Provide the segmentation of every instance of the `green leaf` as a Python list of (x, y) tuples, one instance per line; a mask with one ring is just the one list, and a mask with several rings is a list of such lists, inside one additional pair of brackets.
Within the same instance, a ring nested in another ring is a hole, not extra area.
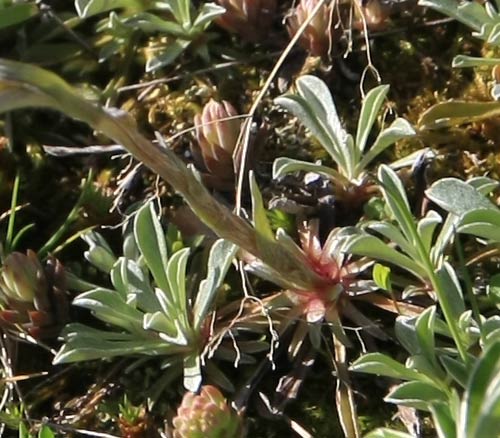
[(147, 60), (145, 68), (145, 72), (151, 72), (166, 66), (170, 64), (177, 59), (180, 54), (192, 43), (189, 40), (177, 39), (174, 41), (169, 43), (164, 49), (160, 50), (156, 53), (151, 58)]
[(352, 371), (385, 376), (403, 380), (421, 380), (423, 376), (413, 370), (406, 368), (404, 365), (385, 355), (380, 353), (369, 353), (362, 356), (351, 365), (350, 370)]
[(177, 317), (184, 327), (189, 327), (187, 308), (186, 283), (186, 268), (190, 250), (189, 248), (184, 248), (172, 255), (167, 265), (167, 276), (169, 284), (169, 289), (165, 292), (170, 292), (171, 296), (169, 297), (178, 312)]
[(155, 213), (154, 208), (152, 203), (147, 203), (137, 212), (134, 223), (134, 233), (137, 245), (149, 268), (158, 287), (165, 292), (169, 306), (173, 306), (172, 293), (170, 289), (167, 272), (168, 266), (168, 257), (166, 243), (164, 233), (160, 223)]
[(416, 355), (420, 353), (420, 348), (419, 348), (415, 325), (416, 321), (415, 317), (402, 316), (398, 316), (395, 323), (395, 333), (398, 340), (408, 352), (412, 355)]
[(339, 179), (346, 179), (334, 169), (329, 167), (313, 163), (293, 159), (286, 157), (278, 157), (273, 164), (273, 178), (276, 179), (280, 178), (290, 173), (300, 171), (318, 173), (334, 180)]
[(104, 238), (97, 232), (92, 231), (83, 235), (82, 239), (89, 245), (89, 249), (84, 253), (84, 257), (92, 264), (104, 273), (110, 273), (117, 260), (111, 249)]
[(298, 91), (298, 95), (286, 95), (275, 99), (276, 103), (284, 107), (299, 119), (319, 141), (341, 169), (348, 169), (348, 159), (345, 154), (345, 144), (347, 140), (347, 133), (342, 127), (330, 91), (324, 82), (316, 77), (307, 75), (299, 78), (296, 83)]
[(55, 438), (55, 434), (54, 433), (47, 425), (43, 425), (40, 430), (38, 434), (38, 438)]
[(369, 91), (365, 97), (362, 106), (358, 123), (356, 138), (355, 143), (360, 157), (366, 146), (366, 142), (382, 105), (386, 97), (389, 90), (389, 85), (380, 85)]
[(500, 58), (470, 57), (472, 56), (458, 55), (452, 60), (452, 67), (457, 68), (475, 67), (490, 66), (495, 66), (500, 64)]
[(383, 195), (386, 202), (407, 240), (411, 243), (416, 244), (413, 240), (415, 225), (404, 187), (401, 181), (395, 172), (389, 167), (385, 165), (380, 165), (378, 172), (378, 178), (380, 182)]
[(435, 425), (436, 430), (438, 434), (438, 438), (456, 438), (456, 424), (449, 407), (448, 403), (435, 402), (431, 404), (430, 408)]
[(452, 377), (456, 382), (464, 388), (466, 387), (469, 375), (466, 365), (461, 361), (446, 355), (439, 356), (439, 358), (448, 375)]
[(422, 130), (429, 130), (475, 122), (500, 115), (500, 102), (469, 102), (454, 100), (437, 104), (426, 111), (421, 117), (418, 123)]
[(388, 291), (392, 290), (391, 280), (390, 276), (391, 272), (390, 268), (380, 264), (376, 263), (373, 268), (372, 277), (378, 287), (384, 290)]
[(475, 2), (458, 3), (454, 0), (419, 0), (419, 5), (425, 7), (429, 7), (449, 16), (454, 18), (470, 27), (475, 31), (479, 31), (484, 24), (490, 22), (491, 19), (486, 12), (484, 7)]
[(459, 222), (458, 231), (462, 233), (471, 234), (477, 237), (483, 238), (495, 242), (500, 242), (500, 210), (482, 209), (477, 209), (464, 214)]
[(216, 18), (226, 12), (225, 8), (214, 3), (204, 3), (201, 7), (197, 16), (193, 24), (193, 28), (197, 28), (198, 29), (203, 30)]
[(19, 24), (25, 21), (38, 14), (39, 12), (36, 2), (29, 2), (25, 3), (20, 3), (5, 7), (0, 6), (0, 29)]
[(31, 438), (31, 436), (28, 429), (24, 423), (25, 422), (20, 422), (19, 425), (19, 438)]
[(453, 213), (459, 216), (475, 209), (496, 209), (495, 205), (487, 198), (472, 186), (465, 182), (455, 178), (444, 178), (439, 180), (426, 190), (426, 196), (446, 211)]
[(201, 368), (201, 361), (198, 352), (194, 354), (189, 355), (184, 358), (184, 377), (183, 384), (186, 389), (192, 392), (197, 392), (200, 386), (202, 381)]
[(434, 336), (434, 324), (436, 316), (436, 306), (430, 306), (416, 319), (415, 326), (416, 333), (418, 342), (420, 347), (420, 351), (431, 364), (435, 366), (436, 371), (440, 371), (436, 360)]
[(430, 253), (432, 246), (433, 238), (436, 228), (442, 221), (441, 216), (433, 210), (429, 210), (424, 218), (420, 219), (417, 225), (417, 231), (424, 247), (427, 252)]
[(389, 127), (380, 132), (374, 143), (366, 153), (359, 158), (361, 158), (359, 162), (356, 166), (356, 171), (360, 172), (366, 168), (376, 157), (391, 145), (403, 138), (411, 137), (415, 135), (415, 131), (409, 122), (402, 118), (396, 118)]
[(489, 280), (489, 284), (488, 293), (489, 295), (495, 303), (496, 304), (500, 304), (500, 273), (492, 276)]
[(381, 240), (374, 236), (363, 234), (364, 235), (355, 236), (348, 241), (345, 250), (347, 253), (366, 256), (376, 260), (388, 262), (400, 267), (406, 270), (419, 278), (424, 279), (426, 278), (426, 273), (425, 269), (408, 257), (389, 246)]
[(200, 284), (193, 310), (193, 326), (195, 330), (199, 330), (208, 314), (216, 296), (218, 290), (222, 284), (229, 268), (238, 250), (237, 246), (225, 240), (219, 239), (213, 245), (210, 252), (207, 268), (207, 277)]
[(143, 313), (128, 305), (118, 292), (102, 288), (98, 288), (77, 296), (73, 302), (74, 305), (91, 310), (96, 317), (101, 320), (108, 323), (125, 329), (131, 332), (142, 333), (142, 325)]
[(411, 244), (402, 233), (399, 228), (392, 223), (388, 222), (370, 222), (366, 224), (366, 228), (376, 232), (387, 238), (391, 242), (395, 244), (405, 253), (412, 259), (415, 260), (418, 258), (417, 250), (414, 245)]
[(431, 383), (419, 381), (411, 381), (403, 383), (392, 389), (388, 395), (383, 399), (387, 402), (416, 408), (422, 410), (429, 411), (431, 406), (435, 402), (446, 402), (447, 398), (445, 393)]
[(369, 432), (366, 436), (365, 434), (364, 438), (413, 438), (413, 435), (399, 431), (386, 428), (379, 428)]
[(497, 341), (488, 348), (474, 366), (462, 404), (461, 415), (461, 421), (459, 431), (459, 438), (478, 437), (485, 437), (491, 435), (492, 431), (498, 431), (498, 425), (500, 422), (500, 341)]
[(157, 32), (185, 38), (187, 33), (180, 24), (170, 21), (164, 20), (157, 15), (146, 12), (138, 13), (125, 21), (126, 25), (141, 30), (146, 33), (155, 33)]
[(75, 0), (75, 7), (79, 16), (82, 18), (87, 18), (94, 15), (109, 11), (113, 9), (123, 8), (140, 9), (142, 8), (142, 1), (138, 0)]
[(152, 333), (146, 334), (142, 337), (138, 337), (136, 334), (121, 332), (99, 330), (77, 323), (71, 323), (66, 326), (61, 334), (65, 343), (53, 359), (53, 363), (57, 364), (99, 359), (110, 358), (118, 356), (128, 356), (140, 354), (149, 356), (180, 353), (186, 350), (185, 346), (180, 346), (169, 344), (159, 337), (154, 337)]
[[(456, 321), (458, 321), (465, 310), (465, 305), (461, 287), (455, 271), (448, 262), (443, 262), (442, 266), (435, 271), (440, 284), (440, 288), (446, 300), (446, 303), (441, 303), (441, 306), (447, 305), (452, 313), (451, 317)], [(447, 320), (448, 324), (449, 320)]]

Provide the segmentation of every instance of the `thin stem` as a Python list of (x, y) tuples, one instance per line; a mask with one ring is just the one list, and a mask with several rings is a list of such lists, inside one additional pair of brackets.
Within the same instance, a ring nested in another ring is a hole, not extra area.
[(20, 174), (21, 173), (17, 172), (14, 182), (12, 193), (10, 212), (6, 238), (5, 245), (5, 253), (7, 254), (11, 252), (12, 248), (12, 244), (14, 236), (14, 232), (16, 211), (20, 181)]
[(64, 222), (59, 228), (40, 249), (38, 252), (38, 256), (42, 259), (53, 249), (64, 235), (69, 229), (73, 223), (78, 217), (89, 187), (91, 183), (92, 177), (92, 171), (89, 171), (87, 178), (83, 185), (81, 193), (76, 203)]

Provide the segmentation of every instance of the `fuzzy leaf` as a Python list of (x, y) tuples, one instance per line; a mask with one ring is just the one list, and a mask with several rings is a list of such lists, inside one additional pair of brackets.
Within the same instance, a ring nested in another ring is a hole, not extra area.
[(477, 209), (464, 214), (460, 220), (458, 228), (459, 232), (469, 234), (495, 242), (500, 242), (500, 210), (484, 209)]
[(400, 384), (389, 393), (384, 399), (386, 402), (398, 404), (428, 411), (434, 402), (446, 402), (447, 398), (445, 393), (431, 383), (419, 381), (413, 381)]
[(333, 179), (345, 178), (332, 168), (326, 166), (285, 157), (280, 157), (275, 160), (273, 164), (273, 178), (276, 179), (283, 177), (287, 174), (300, 171), (317, 173)]
[(494, 204), (490, 201), (470, 184), (455, 178), (444, 178), (439, 180), (426, 190), (426, 196), (446, 211), (453, 213), (459, 216), (475, 209), (495, 209)]
[(220, 239), (215, 242), (211, 249), (208, 261), (207, 272), (207, 277), (200, 283), (199, 290), (197, 294), (193, 312), (194, 318), (193, 324), (195, 330), (199, 330), (210, 310), (219, 288), (222, 284), (229, 268), (238, 250), (237, 246), (227, 241)]
[(407, 368), (404, 365), (385, 355), (380, 353), (369, 353), (362, 356), (351, 365), (350, 370), (352, 371), (385, 376), (403, 380), (419, 380), (423, 377), (414, 370)]
[(87, 18), (94, 15), (114, 9), (121, 8), (133, 8), (135, 9), (141, 6), (143, 2), (139, 0), (75, 0), (75, 7), (79, 16), (82, 18)]
[(415, 131), (409, 122), (402, 118), (396, 118), (389, 127), (380, 132), (380, 133), (371, 147), (364, 155), (362, 155), (360, 160), (356, 167), (356, 171), (360, 172), (366, 168), (373, 160), (376, 157), (391, 145), (403, 138), (410, 137), (415, 135)]
[(421, 266), (405, 255), (392, 248), (381, 240), (374, 236), (366, 234), (352, 237), (346, 245), (346, 252), (352, 254), (367, 256), (376, 260), (388, 262), (400, 267), (420, 278), (426, 278), (426, 272)]
[(153, 276), (158, 287), (166, 294), (166, 298), (170, 306), (174, 304), (168, 278), (168, 257), (166, 243), (164, 233), (156, 214), (152, 203), (147, 203), (140, 209), (136, 215), (134, 223), (134, 233), (137, 244), (144, 259)]
[(429, 130), (475, 122), (500, 115), (500, 102), (468, 102), (455, 100), (436, 104), (426, 111), (421, 117), (418, 123), (422, 130)]
[(500, 420), (500, 343), (498, 340), (488, 348), (477, 362), (473, 369), (463, 401), (461, 409), (461, 421), (459, 429), (459, 438), (478, 437), (486, 437), (493, 431), (497, 431)]
[(366, 146), (366, 142), (382, 105), (386, 97), (389, 90), (389, 85), (380, 85), (368, 92), (363, 101), (363, 102), (358, 123), (356, 138), (356, 146), (359, 152), (359, 156), (363, 152)]

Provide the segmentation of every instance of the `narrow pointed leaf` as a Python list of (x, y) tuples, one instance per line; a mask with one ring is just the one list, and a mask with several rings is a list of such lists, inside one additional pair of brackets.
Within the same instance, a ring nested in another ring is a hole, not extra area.
[(359, 118), (356, 136), (356, 146), (359, 152), (359, 156), (364, 151), (368, 137), (382, 105), (386, 97), (389, 90), (389, 85), (380, 85), (368, 92), (363, 101), (362, 107)]

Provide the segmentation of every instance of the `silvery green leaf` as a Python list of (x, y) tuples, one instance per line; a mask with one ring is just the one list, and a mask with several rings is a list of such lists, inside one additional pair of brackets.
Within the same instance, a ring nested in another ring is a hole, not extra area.
[(462, 233), (471, 234), (477, 237), (483, 238), (495, 242), (500, 242), (500, 210), (486, 209), (483, 208), (470, 211), (462, 216), (459, 223), (458, 231)]
[(411, 124), (406, 120), (402, 118), (396, 118), (389, 127), (381, 131), (373, 144), (367, 152), (362, 156), (356, 168), (358, 173), (366, 168), (373, 160), (377, 156), (390, 146), (401, 139), (414, 136), (416, 133)]
[(197, 392), (200, 387), (202, 382), (201, 367), (201, 362), (199, 354), (195, 353), (190, 355), (189, 355), (184, 358), (183, 373), (184, 377), (183, 382), (185, 388), (189, 391), (193, 392)]
[(135, 261), (131, 260), (127, 260), (121, 265), (122, 273), (122, 277), (127, 279), (127, 293), (128, 299), (133, 298), (136, 307), (145, 312), (154, 312), (160, 310), (161, 308), (160, 304), (151, 285), (148, 274), (143, 271)]
[(141, 332), (142, 328), (142, 321), (143, 313), (128, 305), (118, 292), (102, 288), (98, 288), (82, 294), (76, 297), (73, 302), (74, 305), (88, 309), (99, 319), (112, 325), (123, 328), (131, 332)]
[(475, 2), (471, 2), (459, 3), (454, 0), (419, 0), (419, 5), (425, 7), (429, 7), (457, 20), (470, 27), (474, 30), (479, 31), (482, 25), (485, 23), (491, 22), (491, 19), (481, 5)]
[(62, 334), (65, 340), (65, 343), (54, 358), (53, 363), (57, 364), (99, 359), (110, 358), (118, 356), (128, 356), (136, 354), (154, 355), (165, 354), (173, 354), (181, 351), (181, 348), (169, 345), (159, 338), (139, 337), (135, 334), (107, 331), (95, 329), (81, 324), (73, 323), (66, 326)]
[(111, 281), (116, 291), (122, 296), (123, 300), (127, 301), (128, 289), (128, 283), (127, 274), (126, 270), (123, 270), (123, 266), (126, 265), (126, 260), (122, 257), (120, 257), (113, 268), (110, 273)]
[(370, 230), (374, 231), (380, 234), (388, 239), (392, 242), (396, 244), (400, 249), (416, 261), (417, 255), (416, 249), (413, 245), (408, 242), (401, 232), (396, 226), (389, 222), (370, 222), (366, 224), (366, 228)]
[(381, 107), (386, 97), (389, 90), (389, 85), (381, 85), (374, 88), (368, 92), (363, 101), (357, 128), (356, 139), (356, 146), (359, 152), (358, 156), (360, 157), (365, 148), (368, 137), (372, 129)]
[(460, 360), (454, 358), (447, 355), (443, 355), (439, 357), (439, 358), (447, 374), (453, 378), (458, 384), (465, 388), (467, 384), (469, 374), (466, 365)]
[(425, 378), (415, 371), (407, 368), (402, 364), (396, 361), (390, 357), (381, 353), (369, 353), (363, 355), (352, 364), (349, 369), (352, 371), (385, 376), (403, 380), (417, 380)]
[(87, 18), (94, 15), (114, 9), (121, 8), (133, 8), (137, 7), (140, 3), (136, 0), (75, 0), (75, 7), (78, 14), (81, 18)]
[(421, 240), (427, 252), (430, 252), (431, 250), (433, 238), (436, 228), (442, 221), (441, 216), (436, 212), (432, 210), (429, 210), (424, 218), (419, 220), (417, 226), (417, 230)]
[(158, 32), (175, 36), (182, 37), (186, 35), (186, 31), (177, 23), (165, 20), (154, 14), (146, 12), (141, 12), (143, 13), (136, 14), (126, 20), (126, 24), (133, 27), (141, 30), (146, 33), (154, 33)]
[(492, 45), (498, 45), (500, 42), (500, 23), (487, 23), (482, 25), (479, 32), (474, 32), (472, 35), (483, 40)]
[(436, 318), (436, 306), (430, 306), (422, 312), (422, 314), (417, 317), (415, 324), (415, 331), (420, 349), (420, 353), (440, 372), (436, 358), (434, 335), (434, 322)]
[(84, 252), (84, 256), (89, 262), (102, 271), (109, 274), (117, 259), (114, 255), (113, 252), (103, 237), (98, 233), (94, 231), (83, 234), (82, 238), (89, 246), (88, 250)]
[(225, 8), (214, 3), (204, 3), (201, 7), (197, 16), (193, 24), (193, 28), (199, 28), (203, 30), (217, 17), (225, 13), (226, 12)]
[(422, 160), (433, 160), (436, 156), (436, 152), (429, 148), (424, 148), (416, 151), (402, 158), (392, 162), (388, 165), (394, 170), (397, 170), (406, 167), (410, 167), (414, 165), (417, 161)]
[(186, 268), (190, 250), (189, 248), (184, 248), (174, 253), (170, 258), (167, 265), (167, 276), (169, 284), (170, 299), (175, 305), (177, 312), (177, 317), (182, 324), (186, 327), (189, 326), (187, 310), (186, 281)]
[(422, 130), (440, 129), (446, 127), (464, 124), (482, 120), (500, 115), (500, 102), (474, 102), (468, 101), (450, 100), (450, 101), (439, 103), (433, 106), (423, 113), (418, 123)]
[(430, 188), (426, 190), (426, 196), (446, 211), (459, 215), (464, 214), (472, 210), (479, 209), (496, 209), (495, 205), (482, 194), (468, 183), (455, 178), (443, 178), (434, 183)]
[(500, 63), (500, 58), (473, 57), (464, 55), (457, 55), (452, 62), (452, 67), (457, 68), (475, 67), (488, 66), (494, 66)]
[(474, 177), (468, 180), (467, 179), (467, 183), (473, 187), (485, 196), (489, 194), (494, 190), (499, 187), (500, 183), (495, 179), (484, 176), (477, 176), (479, 177)]
[(454, 416), (452, 415), (450, 407), (448, 402), (433, 402), (430, 406), (430, 410), (433, 418), (438, 438), (456, 438), (456, 424)]
[(156, 311), (158, 312), (144, 314), (142, 322), (144, 330), (147, 331), (154, 331), (163, 333), (173, 339), (177, 336), (177, 331), (174, 323), (161, 311)]
[(366, 234), (364, 235), (356, 236), (349, 240), (346, 246), (346, 253), (361, 255), (373, 258), (375, 260), (383, 261), (391, 263), (404, 269), (422, 279), (426, 278), (426, 270), (413, 260), (389, 246), (384, 242), (376, 237)]
[(378, 172), (378, 176), (381, 186), (381, 190), (385, 200), (402, 231), (408, 241), (416, 245), (416, 242), (413, 242), (413, 238), (415, 229), (414, 219), (412, 214), (403, 184), (396, 173), (389, 167), (385, 165), (380, 165)]
[(500, 339), (500, 316), (494, 315), (486, 320), (482, 325), (481, 330), (482, 335), (484, 343), (484, 349), (488, 348)]
[(147, 203), (137, 212), (134, 223), (134, 233), (137, 245), (149, 268), (158, 287), (166, 294), (165, 296), (170, 305), (173, 305), (172, 293), (169, 289), (169, 282), (167, 273), (168, 255), (164, 233), (160, 223), (155, 213), (154, 208), (152, 203)]
[(440, 289), (446, 296), (446, 303), (440, 302), (441, 306), (446, 305), (450, 306), (451, 316), (457, 322), (465, 310), (465, 306), (461, 287), (455, 271), (448, 262), (443, 262), (442, 266), (435, 271), (436, 274), (440, 283)]
[(440, 389), (431, 383), (430, 382), (414, 381), (409, 382), (405, 382), (393, 388), (384, 399), (386, 402), (398, 404), (422, 410), (429, 411), (432, 404), (436, 402), (447, 402), (447, 395)]
[(342, 176), (333, 168), (313, 163), (293, 159), (286, 157), (280, 157), (275, 160), (273, 164), (273, 178), (276, 179), (283, 177), (287, 174), (300, 171), (317, 173), (333, 179), (342, 179), (346, 178)]
[(199, 330), (208, 314), (216, 296), (218, 290), (222, 284), (229, 268), (238, 251), (237, 246), (223, 239), (218, 239), (213, 245), (210, 251), (207, 267), (207, 277), (200, 284), (193, 309), (193, 326), (195, 330)]
[(348, 166), (342, 151), (342, 145), (345, 141), (347, 134), (341, 125), (332, 97), (328, 88), (322, 80), (316, 77), (307, 75), (299, 78), (297, 82), (298, 95), (290, 94), (275, 99), (276, 103), (284, 107), (299, 119), (319, 141), (339, 166), (345, 170)]
[(489, 346), (476, 363), (472, 371), (466, 391), (463, 399), (461, 408), (458, 438), (483, 437), (490, 435), (492, 431), (497, 431), (500, 418), (500, 341), (497, 341)]
[(398, 340), (408, 352), (412, 355), (416, 355), (420, 353), (420, 349), (418, 343), (417, 335), (415, 326), (416, 318), (412, 317), (402, 316), (398, 316), (396, 320), (394, 328), (396, 336)]

